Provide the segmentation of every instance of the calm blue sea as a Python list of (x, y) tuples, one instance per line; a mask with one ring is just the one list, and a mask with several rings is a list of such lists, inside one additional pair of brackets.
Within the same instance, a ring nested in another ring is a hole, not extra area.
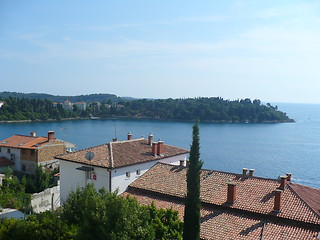
[[(320, 188), (320, 105), (304, 104), (288, 104), (278, 103), (279, 110), (287, 112), (290, 117), (297, 121), (293, 123), (269, 124), (220, 124), (204, 123), (200, 125), (201, 158), (204, 162), (203, 168), (242, 173), (242, 168), (254, 168), (256, 176), (275, 178), (286, 173), (292, 173), (294, 182)], [(132, 132), (134, 138), (147, 137), (149, 133), (153, 133), (156, 140), (161, 139), (166, 143), (190, 149), (193, 123), (179, 122), (136, 120), (79, 120), (75, 121), (43, 122), (37, 123), (20, 123), (0, 124), (0, 140), (4, 139), (14, 134), (28, 134), (32, 131), (36, 131), (38, 136), (46, 136), (48, 130), (56, 131), (56, 137), (76, 144), (79, 149), (110, 142), (115, 135), (119, 140), (125, 140), (128, 132)]]

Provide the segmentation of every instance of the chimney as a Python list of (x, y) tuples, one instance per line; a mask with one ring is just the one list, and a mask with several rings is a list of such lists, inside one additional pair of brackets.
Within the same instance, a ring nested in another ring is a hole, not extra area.
[(130, 131), (127, 136), (127, 140), (132, 140), (132, 135)]
[(53, 131), (48, 131), (48, 141), (56, 139), (55, 138), (55, 132)]
[(152, 145), (153, 141), (153, 135), (150, 133), (148, 137), (148, 145)]
[(36, 132), (34, 131), (33, 130), (30, 134), (31, 137), (36, 137)]
[(286, 184), (287, 176), (280, 176), (280, 184), (279, 189), (285, 190), (284, 189)]
[(282, 190), (277, 189), (274, 193), (275, 193), (274, 206), (274, 211), (276, 212), (280, 212), (281, 204), (281, 198)]
[(286, 173), (287, 177), (287, 181), (290, 182), (291, 182), (292, 174), (290, 173)]
[(243, 168), (242, 170), (242, 174), (245, 175), (247, 175), (248, 169), (247, 168)]
[(180, 167), (184, 167), (184, 164), (185, 160), (180, 160)]
[(254, 171), (256, 170), (252, 169), (249, 169), (249, 176), (254, 176)]
[(158, 143), (157, 142), (153, 142), (152, 145), (152, 154), (153, 156), (157, 156)]
[(157, 155), (161, 156), (165, 156), (163, 155), (164, 149), (164, 142), (160, 140), (159, 142), (158, 140), (157, 154)]
[(234, 183), (228, 183), (227, 199), (227, 203), (229, 204), (233, 204), (236, 199), (236, 184)]

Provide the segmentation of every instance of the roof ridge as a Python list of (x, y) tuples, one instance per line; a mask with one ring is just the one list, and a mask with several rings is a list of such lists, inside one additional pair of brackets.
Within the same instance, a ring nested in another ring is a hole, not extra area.
[(138, 138), (136, 139), (126, 140), (111, 142), (114, 143), (123, 143), (136, 141), (147, 140), (144, 138)]
[(114, 164), (113, 163), (113, 155), (112, 146), (112, 142), (111, 142), (107, 145), (109, 146), (110, 160), (110, 166), (112, 169)]
[[(288, 185), (290, 184), (288, 183), (285, 185), (289, 187), (288, 188), (304, 203), (320, 220), (320, 214), (319, 214), (305, 201), (303, 197), (299, 196), (301, 195), (293, 189), (292, 186)], [(304, 186), (303, 184), (302, 186)]]

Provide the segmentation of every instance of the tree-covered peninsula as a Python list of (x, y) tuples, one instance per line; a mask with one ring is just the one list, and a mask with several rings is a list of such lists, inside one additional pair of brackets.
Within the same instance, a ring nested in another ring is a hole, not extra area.
[(292, 122), (293, 120), (288, 117), (286, 113), (278, 110), (277, 106), (273, 106), (268, 103), (265, 105), (259, 100), (241, 99), (243, 100), (225, 100), (219, 97), (208, 97), (175, 99), (149, 99), (121, 100), (116, 102), (111, 99), (105, 99), (101, 102), (87, 102), (85, 110), (80, 108), (75, 105), (70, 109), (65, 109), (62, 103), (54, 103), (50, 100), (46, 99), (40, 99), (18, 98), (9, 97), (0, 99), (4, 103), (0, 109), (0, 121), (33, 120), (58, 120), (66, 118), (87, 118), (91, 116), (105, 118), (117, 117), (158, 119), (163, 120), (192, 121), (199, 120), (203, 122), (254, 123), (281, 122)]

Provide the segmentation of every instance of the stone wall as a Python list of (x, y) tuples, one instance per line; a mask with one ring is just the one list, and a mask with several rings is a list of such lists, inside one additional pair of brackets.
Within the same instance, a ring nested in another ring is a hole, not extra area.
[(56, 208), (60, 206), (60, 187), (59, 185), (52, 188), (49, 188), (43, 191), (43, 192), (32, 194), (31, 203), (33, 210), (33, 212), (38, 213), (43, 212), (47, 210), (58, 209)]

